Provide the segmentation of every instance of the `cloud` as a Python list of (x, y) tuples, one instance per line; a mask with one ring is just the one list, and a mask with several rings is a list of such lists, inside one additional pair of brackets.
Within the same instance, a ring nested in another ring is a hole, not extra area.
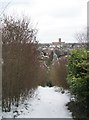
[(56, 40), (61, 36), (66, 42), (69, 41), (74, 41), (73, 35), (80, 27), (85, 25), (86, 27), (87, 15), (87, 0), (12, 0), (12, 1), (7, 10), (6, 9), (6, 14), (11, 15), (9, 14), (20, 16), (20, 18), (23, 14), (29, 17), (31, 17), (31, 19), (35, 25), (38, 21), (38, 25), (37, 27), (39, 31), (38, 34), (38, 38), (40, 41), (41, 42), (47, 42), (51, 41)]

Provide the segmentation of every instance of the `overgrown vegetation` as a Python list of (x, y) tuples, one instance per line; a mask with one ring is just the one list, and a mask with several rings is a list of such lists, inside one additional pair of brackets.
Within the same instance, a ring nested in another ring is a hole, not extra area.
[(59, 60), (58, 60), (53, 64), (52, 65), (50, 69), (50, 80), (52, 81), (53, 85), (65, 88), (66, 90), (68, 88), (68, 84), (66, 79), (67, 75), (67, 67), (66, 66), (68, 62), (68, 58), (64, 56), (65, 57), (60, 57)]
[[(36, 87), (40, 82), (41, 78), (45, 76), (44, 73), (45, 70), (44, 69), (41, 65), (39, 59), (38, 42), (37, 44), (36, 38), (37, 30), (32, 28), (31, 23), (30, 21), (23, 18), (22, 20), (15, 20), (14, 18), (10, 17), (5, 17), (3, 21), (2, 36), (2, 56), (3, 60), (2, 71), (2, 110), (7, 112), (11, 110), (11, 106), (12, 104), (17, 106), (18, 108), (19, 103), (19, 99), (22, 98), (24, 99), (28, 94), (29, 90)], [(43, 76), (41, 76), (40, 72), (42, 72)]]
[(89, 112), (89, 106), (88, 102), (89, 94), (89, 59), (88, 61), (89, 57), (89, 51), (88, 51), (85, 49), (75, 49), (77, 50), (72, 50), (71, 53), (70, 57), (69, 55), (68, 66), (68, 74), (67, 79), (70, 86), (71, 93), (74, 95), (75, 95), (75, 102), (79, 104), (77, 105), (82, 107), (80, 109), (82, 108), (87, 115), (88, 115), (87, 112)]

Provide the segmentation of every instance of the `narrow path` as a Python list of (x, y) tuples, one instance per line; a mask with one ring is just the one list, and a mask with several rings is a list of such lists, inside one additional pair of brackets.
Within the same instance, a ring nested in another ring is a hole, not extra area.
[(72, 117), (70, 112), (68, 111), (66, 106), (65, 105), (68, 101), (69, 103), (70, 96), (68, 92), (66, 90), (64, 94), (61, 93), (59, 88), (51, 87), (52, 88), (48, 87), (43, 87), (39, 86), (35, 92), (35, 93), (33, 97), (33, 98), (26, 100), (24, 104), (20, 106), (19, 107), (17, 111), (18, 111), (18, 115), (17, 118), (70, 118)]

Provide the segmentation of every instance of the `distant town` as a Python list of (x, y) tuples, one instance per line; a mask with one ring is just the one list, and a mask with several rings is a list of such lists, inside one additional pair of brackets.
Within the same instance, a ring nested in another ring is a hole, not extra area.
[(42, 58), (41, 56), (41, 60), (43, 57), (43, 60), (45, 55), (46, 58), (50, 56), (50, 55), (53, 51), (53, 54), (57, 55), (57, 59), (58, 58), (62, 56), (64, 56), (70, 54), (70, 52), (72, 49), (81, 48), (82, 48), (86, 45), (83, 43), (68, 43), (62, 42), (62, 40), (60, 37), (57, 42), (47, 43), (42, 43), (44, 44), (40, 43), (39, 46), (39, 50), (41, 54)]

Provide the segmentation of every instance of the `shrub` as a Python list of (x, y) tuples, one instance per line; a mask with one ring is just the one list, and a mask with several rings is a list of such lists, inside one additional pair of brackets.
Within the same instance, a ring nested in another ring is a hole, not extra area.
[(28, 93), (28, 92), (32, 87), (36, 87), (38, 79), (38, 73), (40, 64), (39, 61), (39, 53), (37, 45), (37, 43), (35, 40), (36, 30), (34, 29), (30, 26), (30, 22), (24, 19), (20, 20), (15, 20), (15, 19), (11, 17), (5, 17), (3, 22), (2, 35), (2, 43), (3, 41), (2, 48), (2, 57), (4, 62), (2, 66), (2, 110), (5, 111), (10, 111), (11, 105), (12, 104), (13, 104), (17, 106), (19, 105), (19, 101), (20, 97), (26, 97)]
[(78, 102), (85, 108), (89, 107), (88, 106), (88, 99), (87, 99), (89, 96), (89, 83), (88, 85), (89, 81), (89, 62), (87, 61), (88, 55), (88, 53), (86, 49), (75, 49), (77, 50), (72, 50), (71, 53), (70, 57), (69, 55), (68, 66), (68, 74), (67, 79), (70, 86), (70, 88), (73, 95), (74, 93), (77, 102)]
[(51, 67), (50, 72), (50, 79), (51, 79), (53, 84), (57, 86), (62, 87), (66, 89), (68, 88), (68, 84), (66, 79), (67, 77), (67, 67), (66, 66), (68, 62), (68, 58), (66, 57), (62, 57), (55, 62), (54, 63)]

